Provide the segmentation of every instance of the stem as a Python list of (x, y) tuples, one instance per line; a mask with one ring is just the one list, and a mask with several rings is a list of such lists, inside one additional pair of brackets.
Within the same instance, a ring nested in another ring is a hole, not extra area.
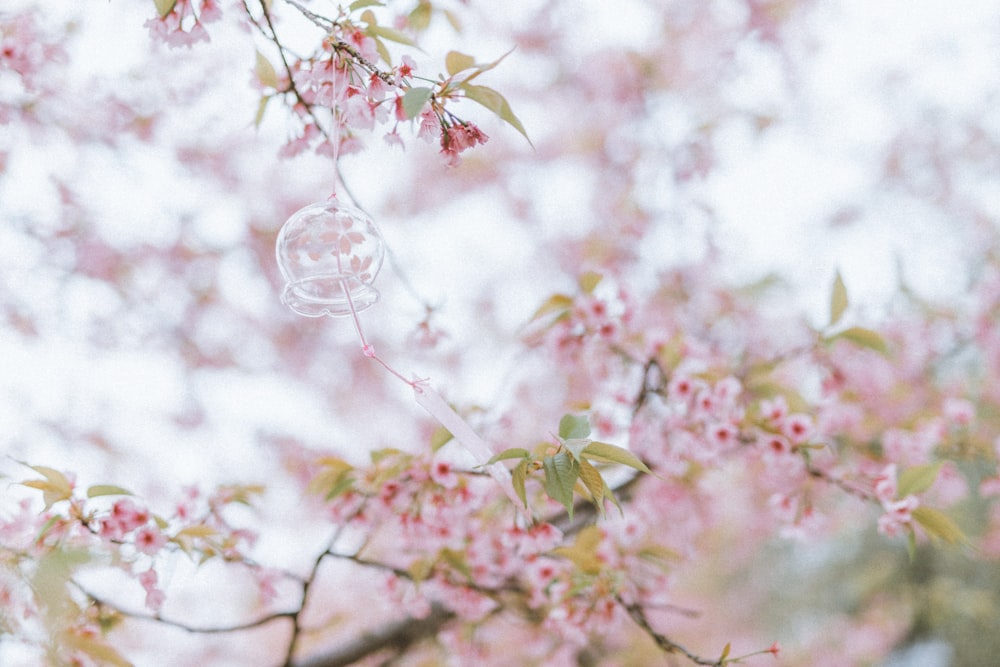
[(616, 595), (615, 600), (624, 608), (635, 623), (646, 632), (661, 649), (668, 653), (680, 653), (695, 664), (711, 667), (719, 667), (723, 664), (721, 660), (711, 660), (697, 655), (658, 632), (651, 627), (642, 605), (631, 603), (626, 603), (621, 597)]
[(333, 550), (350, 519), (356, 516), (364, 510), (365, 505), (363, 502), (354, 512), (352, 516), (347, 519), (337, 527), (323, 551), (315, 558), (309, 573), (301, 582), (301, 603), (298, 609), (288, 615), (292, 622), (292, 635), (289, 642), (285, 657), (284, 667), (293, 667), (293, 657), (303, 630), (300, 620), (301, 615), (306, 607), (310, 590), (315, 581), (321, 563), (329, 555), (334, 555)]
[(162, 616), (158, 613), (152, 614), (125, 609), (116, 604), (104, 599), (85, 588), (74, 580), (73, 585), (94, 604), (112, 610), (116, 613), (131, 619), (154, 622), (179, 629), (194, 634), (221, 634), (256, 628), (282, 618), (293, 618), (298, 612), (296, 611), (275, 612), (250, 621), (222, 626), (196, 626)]

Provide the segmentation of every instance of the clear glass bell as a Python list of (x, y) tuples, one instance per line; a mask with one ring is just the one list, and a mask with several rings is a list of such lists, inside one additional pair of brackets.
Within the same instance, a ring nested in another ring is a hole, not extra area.
[(334, 200), (309, 205), (294, 213), (285, 223), (279, 233), (276, 244), (277, 262), (286, 283), (281, 298), (296, 313), (310, 317), (351, 315), (353, 309), (359, 312), (375, 304), (380, 296), (372, 285), (381, 267), (385, 252), (384, 241), (371, 218), (356, 207)]

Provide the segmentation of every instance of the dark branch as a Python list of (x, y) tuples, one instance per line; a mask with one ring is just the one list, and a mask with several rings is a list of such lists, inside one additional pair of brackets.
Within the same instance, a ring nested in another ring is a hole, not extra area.
[(639, 627), (643, 629), (664, 652), (683, 655), (695, 664), (711, 667), (719, 667), (723, 664), (721, 660), (711, 660), (697, 655), (658, 632), (654, 630), (650, 624), (642, 606), (634, 603), (627, 603), (619, 596), (615, 596), (616, 601), (628, 612), (630, 617)]
[(438, 604), (434, 604), (429, 615), (422, 619), (408, 618), (384, 626), (378, 630), (367, 633), (339, 648), (332, 651), (294, 664), (294, 667), (344, 667), (381, 651), (392, 650), (399, 655), (412, 645), (428, 637), (436, 634), (447, 624), (456, 618), (456, 613)]

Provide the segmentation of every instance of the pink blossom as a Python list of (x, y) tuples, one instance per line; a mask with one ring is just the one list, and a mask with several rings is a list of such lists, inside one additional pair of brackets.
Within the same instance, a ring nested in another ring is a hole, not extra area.
[(900, 500), (883, 504), (886, 512), (878, 519), (878, 531), (889, 537), (895, 537), (905, 528), (909, 527), (912, 522), (912, 511), (919, 506), (919, 500), (912, 494)]
[(731, 375), (717, 382), (713, 389), (716, 398), (722, 403), (726, 405), (733, 405), (739, 396), (742, 390), (742, 386), (739, 380)]
[(365, 97), (359, 94), (350, 95), (343, 104), (343, 123), (353, 129), (364, 130), (373, 130), (375, 118), (373, 106)]
[(370, 100), (377, 102), (383, 100), (389, 92), (389, 85), (376, 73), (372, 73), (369, 78), (369, 81), (367, 89), (367, 95)]
[(370, 62), (374, 62), (378, 60), (378, 55), (376, 42), (370, 37), (366, 35), (360, 30), (353, 30), (347, 36), (347, 40), (356, 47), (361, 56)]
[(960, 426), (968, 426), (974, 420), (976, 411), (975, 407), (971, 402), (965, 399), (948, 397), (944, 402), (943, 407), (943, 412), (945, 417), (948, 421)]
[(761, 401), (760, 406), (760, 410), (763, 418), (776, 426), (780, 426), (789, 413), (789, 410), (785, 398), (779, 395), (773, 399), (766, 399)]
[(421, 112), (417, 117), (419, 120), (419, 125), (417, 134), (417, 138), (427, 141), (438, 139), (442, 136), (442, 130), (441, 123), (437, 115), (432, 109), (428, 108)]
[(203, 22), (208, 23), (217, 21), (223, 16), (217, 0), (201, 0), (199, 19)]
[(148, 609), (158, 612), (162, 606), (165, 600), (165, 595), (163, 591), (157, 587), (158, 580), (158, 576), (155, 570), (151, 568), (137, 575), (139, 582), (146, 592), (145, 605)]
[(770, 497), (768, 504), (775, 517), (781, 522), (790, 524), (794, 522), (798, 513), (798, 501), (794, 498), (785, 494), (776, 493)]
[(897, 492), (897, 469), (895, 464), (888, 464), (874, 480), (874, 490), (876, 497), (885, 507), (895, 499)]
[(732, 424), (716, 424), (708, 429), (708, 436), (711, 443), (717, 448), (721, 450), (726, 450), (738, 444), (739, 436), (738, 430)]
[(448, 462), (439, 460), (433, 463), (430, 468), (430, 475), (432, 480), (438, 484), (446, 488), (451, 489), (456, 487), (459, 480), (457, 475)]
[(404, 55), (401, 59), (401, 63), (396, 70), (397, 86), (403, 78), (408, 78), (412, 76), (413, 72), (416, 68), (416, 63), (410, 56)]
[(258, 587), (258, 592), (262, 604), (267, 605), (277, 600), (278, 596), (277, 584), (281, 581), (282, 577), (281, 572), (273, 568), (263, 567), (255, 568), (256, 580)]
[(112, 508), (110, 516), (111, 521), (117, 522), (122, 532), (127, 533), (149, 522), (151, 517), (148, 510), (137, 505), (131, 500), (126, 498), (116, 501)]
[(784, 437), (777, 435), (769, 435), (758, 440), (766, 451), (774, 455), (782, 455), (791, 453), (792, 449), (788, 442)]
[(680, 401), (687, 402), (693, 397), (696, 387), (694, 380), (687, 376), (678, 374), (673, 377), (668, 384), (667, 392), (669, 397)]
[(488, 140), (488, 136), (472, 123), (454, 124), (447, 128), (443, 128), (440, 136), (441, 154), (447, 158), (449, 166), (457, 166), (460, 162), (459, 153), (478, 144), (485, 144)]
[(934, 498), (936, 505), (947, 507), (955, 504), (968, 496), (969, 488), (965, 478), (953, 461), (945, 461), (939, 469), (934, 483), (929, 492)]
[(814, 428), (812, 418), (808, 415), (796, 413), (788, 416), (783, 422), (781, 428), (783, 433), (793, 444), (797, 445), (804, 444), (809, 441), (814, 432)]
[(405, 151), (405, 145), (401, 136), (395, 130), (382, 136), (384, 142), (391, 147), (397, 147)]
[(984, 479), (980, 482), (979, 491), (980, 495), (984, 497), (991, 497), (1000, 496), (1000, 476), (996, 476)]
[(694, 401), (695, 413), (701, 418), (711, 416), (715, 413), (718, 403), (713, 393), (707, 388), (703, 388), (698, 394)]
[(135, 536), (135, 541), (136, 549), (140, 552), (149, 555), (154, 555), (166, 544), (167, 540), (166, 536), (159, 530), (152, 526), (147, 525), (138, 529)]

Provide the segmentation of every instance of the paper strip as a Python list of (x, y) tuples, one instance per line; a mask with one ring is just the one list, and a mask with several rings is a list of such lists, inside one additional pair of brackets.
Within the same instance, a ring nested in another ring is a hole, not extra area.
[(420, 405), (454, 436), (472, 455), (478, 464), (482, 466), (501, 486), (514, 505), (530, 518), (522, 502), (514, 490), (509, 471), (499, 462), (489, 465), (484, 465), (494, 454), (485, 441), (446, 403), (442, 397), (425, 382), (413, 384), (416, 403)]

